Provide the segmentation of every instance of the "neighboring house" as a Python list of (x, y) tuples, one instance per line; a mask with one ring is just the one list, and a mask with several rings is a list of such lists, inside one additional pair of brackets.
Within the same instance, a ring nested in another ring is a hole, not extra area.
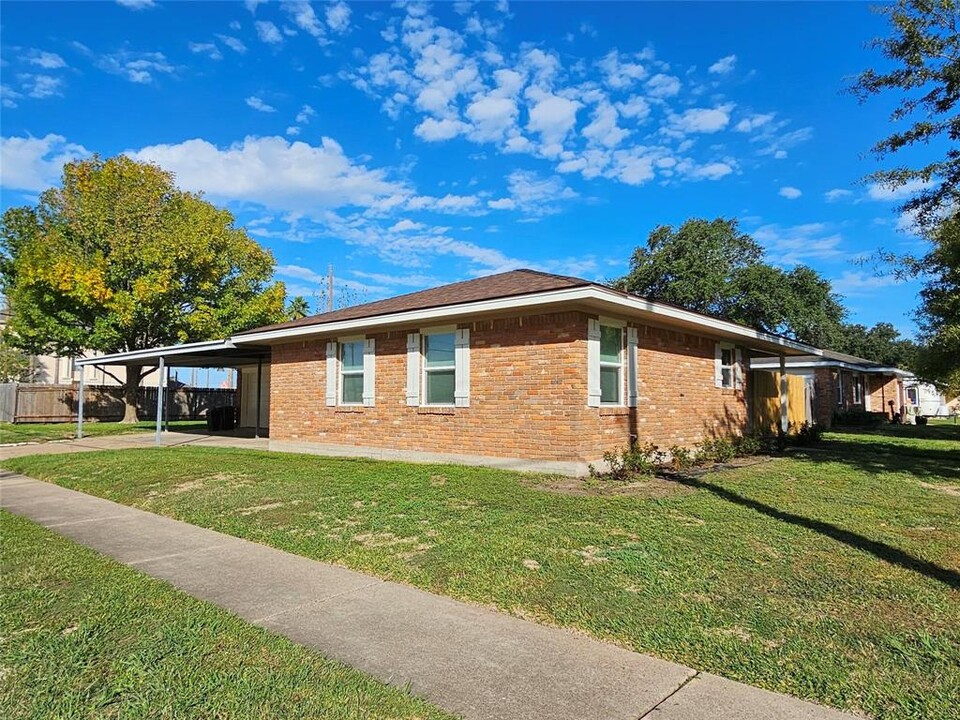
[(951, 401), (932, 384), (923, 382), (914, 378), (905, 380), (904, 385), (908, 415), (913, 416), (919, 415), (924, 416), (938, 416), (942, 417), (956, 415), (960, 409), (958, 405), (958, 398)]
[[(902, 413), (906, 406), (905, 382), (913, 379), (912, 373), (854, 356), (822, 349), (821, 354), (786, 358), (787, 375), (803, 379), (805, 408), (804, 420), (830, 428), (836, 414), (852, 411), (883, 413), (889, 418), (895, 413)], [(779, 371), (779, 364), (768, 359), (756, 358), (751, 361), (751, 371)]]
[(260, 388), (261, 425), (269, 423), (270, 448), (402, 457), (407, 452), (434, 459), (468, 455), (479, 461), (500, 458), (551, 461), (582, 470), (608, 450), (637, 439), (664, 447), (693, 445), (708, 437), (744, 433), (748, 426), (746, 367), (757, 357), (820, 355), (818, 349), (780, 337), (575, 278), (520, 269), (243, 332), (226, 340), (119, 354), (101, 360), (110, 364), (165, 362), (178, 365), (239, 367), (241, 416), (256, 424), (257, 374)]

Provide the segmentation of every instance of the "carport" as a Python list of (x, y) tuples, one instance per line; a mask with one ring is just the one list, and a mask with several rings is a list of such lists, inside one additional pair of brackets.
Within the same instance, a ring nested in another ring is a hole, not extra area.
[[(90, 358), (77, 359), (76, 367), (121, 366), (127, 368), (134, 366), (152, 366), (157, 369), (158, 381), (157, 386), (158, 392), (156, 418), (156, 445), (161, 445), (163, 426), (163, 413), (169, 367), (210, 368), (232, 368), (255, 379), (255, 420), (253, 424), (255, 437), (259, 438), (265, 426), (262, 420), (264, 381), (264, 369), (269, 370), (271, 347), (245, 344), (239, 347), (229, 340), (216, 340), (125, 352)], [(84, 373), (80, 372), (77, 429), (77, 438), (83, 438), (84, 404)]]

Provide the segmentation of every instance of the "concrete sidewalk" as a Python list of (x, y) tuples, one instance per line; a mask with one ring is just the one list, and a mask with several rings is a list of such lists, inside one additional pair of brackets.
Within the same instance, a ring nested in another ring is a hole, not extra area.
[[(52, 441), (6, 445), (0, 446), (0, 461), (28, 455), (47, 454), (60, 454), (106, 450), (115, 450), (156, 447), (155, 434), (151, 431), (108, 436), (87, 436), (81, 439)], [(267, 438), (247, 438), (223, 435), (166, 431), (162, 435), (162, 445), (166, 447), (183, 446), (228, 447), (267, 450), (269, 442)]]
[(852, 716), (629, 651), (565, 630), (552, 628), (284, 552), (0, 470), (0, 506), (152, 576), (166, 580), (191, 595), (227, 609), (245, 619), (395, 685), (409, 685), (412, 692), (449, 711), (471, 719), (590, 720), (654, 718), (661, 720), (725, 719), (838, 720)]

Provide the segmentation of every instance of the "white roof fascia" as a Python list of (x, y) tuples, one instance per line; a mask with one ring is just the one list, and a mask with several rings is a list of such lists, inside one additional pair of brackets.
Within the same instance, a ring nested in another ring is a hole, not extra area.
[(730, 322), (701, 315), (693, 312), (594, 286), (584, 286), (438, 307), (407, 311), (341, 321), (276, 329), (234, 336), (230, 340), (237, 344), (254, 343), (284, 339), (291, 339), (320, 334), (335, 334), (362, 328), (372, 328), (401, 324), (424, 323), (453, 316), (520, 309), (562, 302), (597, 300), (615, 305), (623, 310), (643, 313), (670, 320), (678, 320), (702, 327), (706, 330), (734, 336), (746, 340), (757, 341), (810, 355), (822, 355), (820, 349)]
[(147, 361), (200, 351), (236, 349), (236, 346), (229, 340), (215, 340), (146, 349), (87, 358), (77, 359), (75, 363), (77, 366), (100, 365), (106, 365), (130, 362), (141, 360)]
[[(912, 377), (914, 373), (898, 368), (892, 367), (864, 366), (831, 359), (822, 359), (822, 360), (795, 362), (787, 361), (788, 368), (834, 367), (865, 373), (888, 374), (894, 374), (906, 377)], [(750, 365), (751, 369), (779, 369), (779, 360), (763, 358), (752, 359)]]

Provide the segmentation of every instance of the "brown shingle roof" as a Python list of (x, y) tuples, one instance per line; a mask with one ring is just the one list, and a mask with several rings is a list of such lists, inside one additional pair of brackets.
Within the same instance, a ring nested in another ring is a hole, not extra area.
[(594, 284), (589, 281), (574, 277), (557, 275), (526, 269), (519, 269), (490, 276), (459, 282), (321, 314), (249, 330), (236, 335), (272, 330), (316, 325), (338, 321), (351, 320), (401, 312), (425, 309), (574, 287), (588, 286)]

